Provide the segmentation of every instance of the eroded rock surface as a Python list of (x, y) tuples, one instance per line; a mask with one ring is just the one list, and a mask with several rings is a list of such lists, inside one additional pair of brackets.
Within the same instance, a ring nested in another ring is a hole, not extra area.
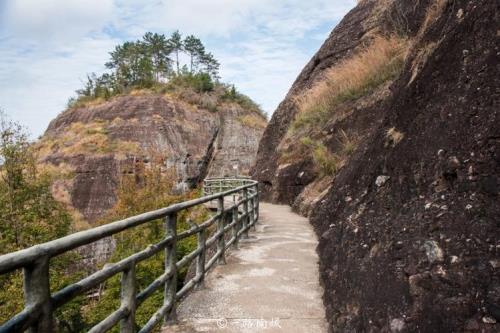
[(260, 118), (260, 126), (250, 126), (240, 119), (246, 116), (263, 118), (255, 112), (247, 110), (238, 105), (227, 103), (214, 112), (159, 94), (140, 94), (116, 97), (107, 102), (96, 105), (67, 110), (51, 122), (39, 145), (41, 153), (41, 162), (56, 166), (70, 168), (73, 174), (60, 191), (67, 191), (68, 202), (82, 214), (84, 219), (92, 224), (116, 203), (116, 190), (122, 174), (136, 174), (139, 168), (143, 168), (160, 156), (164, 161), (164, 168), (175, 171), (179, 190), (194, 186), (207, 175), (216, 176), (234, 175), (233, 165), (238, 165), (239, 174), (247, 174), (256, 154), (257, 144), (266, 121)]

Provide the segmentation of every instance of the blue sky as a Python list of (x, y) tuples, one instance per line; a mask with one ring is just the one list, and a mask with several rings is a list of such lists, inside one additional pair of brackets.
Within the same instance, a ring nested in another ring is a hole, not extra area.
[(235, 83), (239, 90), (253, 98), (270, 114), (284, 97), (299, 72), (321, 45), (335, 25), (355, 4), (356, 0), (177, 0), (0, 0), (0, 108), (13, 119), (26, 126), (34, 138), (42, 134), (51, 120), (64, 109), (67, 101), (81, 85), (87, 73), (104, 71), (104, 64), (114, 46), (126, 40), (135, 40), (148, 31), (169, 34), (178, 28), (183, 34), (194, 34), (200, 37), (206, 46), (222, 64), (221, 73), (223, 81)]

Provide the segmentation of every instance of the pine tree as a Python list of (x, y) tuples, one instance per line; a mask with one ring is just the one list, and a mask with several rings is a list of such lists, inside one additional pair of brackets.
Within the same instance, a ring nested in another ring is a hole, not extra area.
[(169, 45), (173, 52), (175, 52), (176, 56), (176, 63), (177, 73), (179, 76), (180, 72), (180, 68), (179, 57), (180, 52), (182, 52), (184, 48), (182, 40), (182, 36), (178, 30), (174, 31), (168, 41)]
[(203, 64), (205, 73), (207, 73), (211, 78), (215, 80), (219, 79), (219, 72), (220, 64), (215, 58), (212, 53), (207, 53), (203, 55), (201, 59), (201, 63)]
[(159, 82), (162, 77), (166, 76), (170, 73), (172, 60), (169, 57), (172, 51), (171, 45), (163, 34), (159, 34), (149, 32), (144, 35), (143, 39), (144, 43), (147, 48), (150, 55), (152, 59), (154, 70), (155, 81)]
[(203, 44), (200, 39), (192, 35), (185, 37), (184, 44), (184, 49), (190, 57), (190, 70), (191, 74), (193, 74), (205, 53), (205, 48)]

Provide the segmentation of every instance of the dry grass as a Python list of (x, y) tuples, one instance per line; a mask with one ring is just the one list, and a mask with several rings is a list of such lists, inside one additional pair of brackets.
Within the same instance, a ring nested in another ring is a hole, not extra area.
[(394, 126), (386, 131), (386, 141), (385, 146), (387, 147), (391, 146), (394, 147), (404, 138), (404, 134), (403, 133), (398, 131)]
[(38, 151), (40, 158), (47, 156), (54, 153), (60, 153), (69, 156), (74, 156), (80, 154), (105, 154), (110, 153), (137, 154), (139, 151), (139, 145), (135, 142), (119, 140), (110, 140), (108, 133), (107, 124), (103, 122), (98, 122), (84, 123), (78, 122), (72, 124), (65, 132), (55, 137), (46, 137), (41, 140), (38, 146)]
[(257, 129), (263, 129), (267, 126), (267, 122), (259, 115), (255, 114), (250, 114), (246, 115), (240, 116), (237, 119), (240, 123), (248, 127), (254, 128)]
[(427, 12), (424, 21), (420, 30), (420, 33), (422, 33), (438, 19), (441, 15), (444, 9), (448, 2), (448, 0), (434, 0), (431, 5), (427, 8)]
[(69, 179), (73, 178), (75, 169), (74, 167), (67, 163), (59, 163), (57, 166), (51, 163), (39, 163), (38, 166), (39, 173), (47, 175), (52, 179)]
[(72, 104), (67, 108), (69, 109), (80, 108), (84, 108), (101, 105), (102, 104), (107, 101), (106, 99), (99, 97), (100, 98), (90, 97), (81, 97), (77, 100), (73, 102), (69, 102)]
[[(424, 66), (430, 56), (434, 51), (438, 45), (439, 42), (426, 41), (416, 49), (416, 53), (414, 57), (413, 61), (411, 65), (411, 70), (412, 74), (408, 84), (409, 85), (414, 81), (418, 74)], [(434, 0), (429, 6), (424, 20), (416, 38), (417, 40), (422, 38), (429, 27), (433, 25), (442, 14), (444, 9), (448, 2), (448, 0)]]
[(338, 105), (347, 101), (356, 100), (371, 93), (382, 84), (397, 77), (402, 69), (408, 48), (407, 40), (397, 37), (388, 38), (376, 37), (368, 47), (326, 72), (325, 79), (314, 86), (303, 96), (297, 100), (299, 111), (297, 116), (292, 125), (292, 131), (314, 127), (323, 125), (332, 115)]
[(358, 139), (352, 135), (350, 138), (344, 130), (340, 130), (340, 134), (338, 139), (341, 145), (341, 151), (342, 155), (347, 156), (351, 156), (354, 152), (358, 145)]

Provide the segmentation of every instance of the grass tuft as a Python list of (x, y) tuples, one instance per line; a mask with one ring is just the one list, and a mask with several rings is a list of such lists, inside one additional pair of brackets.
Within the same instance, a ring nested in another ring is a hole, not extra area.
[(386, 147), (390, 146), (394, 147), (404, 138), (404, 134), (403, 133), (398, 131), (394, 126), (386, 131), (386, 141), (385, 145)]

